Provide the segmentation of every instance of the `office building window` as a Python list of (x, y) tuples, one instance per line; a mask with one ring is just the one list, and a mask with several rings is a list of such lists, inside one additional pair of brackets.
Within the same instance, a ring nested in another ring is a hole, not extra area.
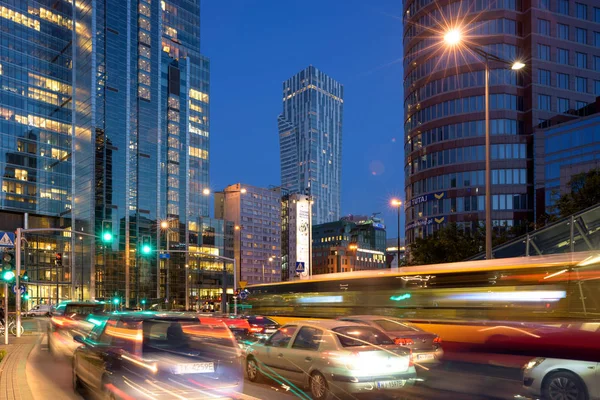
[(567, 74), (561, 73), (557, 73), (557, 81), (556, 85), (558, 88), (565, 89), (569, 90), (569, 75)]
[(538, 19), (538, 33), (543, 35), (550, 36), (550, 22), (547, 20), (542, 19)]
[(551, 77), (551, 73), (549, 70), (539, 69), (538, 72), (538, 83), (542, 85), (545, 85), (550, 86), (551, 84), (551, 80), (550, 75)]
[(575, 9), (577, 17), (577, 18), (582, 19), (587, 19), (587, 5), (579, 3), (575, 3)]
[(580, 3), (576, 3), (576, 14), (577, 18), (585, 20), (587, 20), (587, 5), (585, 4)]
[(594, 69), (596, 72), (600, 72), (600, 56), (594, 56)]
[(600, 32), (594, 32), (594, 46), (596, 47), (600, 47)]
[(550, 8), (550, 1), (548, 0), (539, 0), (539, 7), (540, 9), (549, 10)]
[(569, 15), (569, 0), (558, 0), (558, 13), (566, 15)]
[(576, 109), (580, 109), (585, 107), (589, 104), (588, 103), (581, 101), (577, 101), (576, 104)]
[(596, 96), (600, 96), (600, 80), (595, 80), (594, 83), (594, 93)]
[(576, 52), (576, 64), (578, 68), (587, 69), (587, 53), (584, 53)]
[(600, 8), (598, 7), (594, 7), (594, 20), (596, 23), (600, 23)]
[(565, 49), (558, 48), (557, 51), (557, 62), (560, 64), (569, 65), (569, 50)]
[(550, 111), (551, 109), (551, 97), (547, 95), (538, 94), (538, 108), (541, 110)]
[(557, 38), (565, 40), (568, 40), (569, 38), (569, 26), (565, 24), (558, 23), (557, 26)]
[(582, 28), (576, 28), (576, 41), (579, 43), (583, 44), (587, 44), (587, 30)]
[(559, 96), (557, 105), (558, 107), (558, 112), (563, 113), (569, 110), (569, 99), (565, 98), (560, 98)]
[(538, 55), (539, 59), (546, 61), (550, 61), (550, 46), (539, 44), (537, 45)]
[(576, 77), (576, 89), (578, 92), (587, 93), (587, 78), (583, 77)]

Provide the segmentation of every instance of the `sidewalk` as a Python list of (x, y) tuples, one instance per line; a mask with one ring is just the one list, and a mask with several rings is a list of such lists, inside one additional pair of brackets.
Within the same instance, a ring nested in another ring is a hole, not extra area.
[(9, 345), (0, 344), (0, 350), (6, 350), (6, 355), (0, 363), (0, 400), (34, 400), (27, 381), (26, 370), (27, 359), (37, 342), (42, 338), (42, 334), (31, 334), (29, 335), (24, 335), (19, 338), (12, 336), (9, 337)]

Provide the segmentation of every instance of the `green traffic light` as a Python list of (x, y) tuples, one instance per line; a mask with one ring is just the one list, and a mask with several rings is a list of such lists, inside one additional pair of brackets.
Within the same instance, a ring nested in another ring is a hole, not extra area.
[(103, 241), (107, 243), (112, 242), (113, 238), (113, 236), (111, 232), (104, 232), (102, 236)]
[(146, 244), (142, 246), (142, 252), (145, 254), (149, 254), (151, 251), (151, 246)]
[(23, 296), (24, 301), (25, 300), (29, 300), (30, 299), (30, 295), (27, 293), (26, 292)]
[(146, 300), (144, 299), (142, 299), (141, 302), (142, 305), (145, 305), (146, 304)]
[(2, 278), (3, 280), (8, 282), (13, 280), (15, 276), (15, 275), (14, 271), (10, 270), (5, 270), (2, 274)]
[(113, 301), (114, 304), (116, 305), (120, 303), (120, 299), (118, 298), (114, 298)]

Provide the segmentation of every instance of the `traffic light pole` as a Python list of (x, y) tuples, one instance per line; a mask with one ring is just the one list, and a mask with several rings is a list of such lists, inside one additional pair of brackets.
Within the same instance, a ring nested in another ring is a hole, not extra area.
[(4, 292), (5, 296), (4, 303), (4, 311), (5, 309), (4, 318), (4, 344), (8, 346), (8, 336), (9, 332), (8, 325), (8, 301), (9, 297), (8, 293), (9, 287), (8, 283), (4, 283)]
[[(15, 249), (16, 263), (15, 286), (16, 290), (15, 289), (16, 317), (16, 335), (18, 339), (21, 335), (21, 297), (20, 284), (21, 262), (21, 255), (22, 233), (22, 228), (17, 228), (16, 237)], [(9, 328), (6, 325), (5, 329)]]

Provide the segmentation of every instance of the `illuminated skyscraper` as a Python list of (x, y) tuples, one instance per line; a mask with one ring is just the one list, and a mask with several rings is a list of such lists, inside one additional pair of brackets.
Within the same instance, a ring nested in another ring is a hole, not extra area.
[(312, 213), (313, 223), (317, 224), (338, 220), (340, 213), (341, 193), (343, 94), (343, 86), (313, 66), (309, 66), (283, 83), (283, 112), (278, 116), (281, 168), (281, 186), (290, 193), (310, 194), (314, 200)]
[(491, 204), (491, 219), (495, 230), (518, 227), (524, 231), (534, 220), (533, 153), (533, 132), (539, 126), (546, 126), (553, 115), (591, 103), (600, 92), (600, 7), (597, 0), (537, 0), (530, 2), (510, 0), (475, 1), (427, 0), (406, 0), (404, 4), (404, 111), (406, 215), (406, 240), (409, 245), (417, 238), (429, 235), (447, 223), (455, 223), (465, 231), (474, 231), (485, 219), (485, 125), (484, 64), (481, 57), (463, 48), (454, 53), (441, 45), (448, 21), (468, 21), (458, 29), (463, 32), (469, 44), (509, 62), (522, 60), (526, 67), (517, 73), (504, 63), (490, 59)]

